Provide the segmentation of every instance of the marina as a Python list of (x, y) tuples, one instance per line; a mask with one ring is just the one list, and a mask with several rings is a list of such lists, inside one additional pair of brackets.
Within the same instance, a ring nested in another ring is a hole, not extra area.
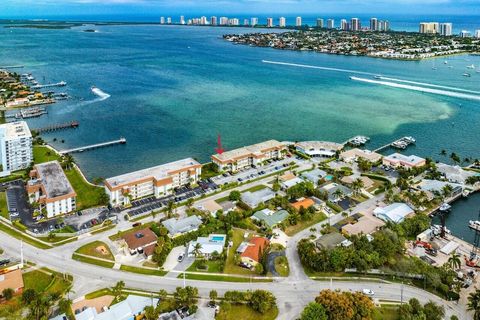
[(384, 150), (390, 147), (398, 149), (404, 150), (409, 146), (416, 143), (416, 139), (410, 136), (406, 136), (399, 139), (398, 139), (391, 143), (386, 144), (374, 150), (374, 152), (379, 152)]
[(112, 146), (120, 144), (126, 144), (127, 142), (126, 138), (121, 137), (120, 139), (116, 140), (109, 141), (101, 143), (94, 144), (81, 147), (75, 148), (59, 151), (59, 153), (63, 155), (64, 154), (77, 153), (105, 147)]

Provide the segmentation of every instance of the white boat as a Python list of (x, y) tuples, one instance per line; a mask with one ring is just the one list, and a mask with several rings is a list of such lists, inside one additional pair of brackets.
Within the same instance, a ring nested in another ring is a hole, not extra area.
[(405, 140), (411, 143), (415, 143), (416, 141), (416, 139), (411, 136), (407, 136), (406, 138), (405, 136)]
[(476, 220), (470, 220), (469, 222), (469, 226), (470, 228), (480, 230), (480, 221)]
[(451, 205), (450, 205), (447, 203), (443, 203), (439, 208), (440, 211), (445, 212), (450, 210), (451, 209)]
[(448, 64), (448, 61), (446, 60), (445, 59), (444, 64)]
[(475, 69), (475, 67), (472, 63), (472, 65), (467, 66), (468, 69)]
[[(441, 232), (442, 226), (440, 225), (433, 225), (432, 228), (432, 230), (437, 231), (439, 233)], [(451, 231), (446, 227), (443, 228), (445, 233), (447, 234), (451, 234)]]
[(471, 77), (471, 74), (469, 73), (464, 73), (463, 76), (467, 77)]
[(104, 92), (100, 89), (95, 86), (92, 86), (91, 89), (92, 93), (93, 93), (99, 97), (100, 99), (104, 100), (109, 98), (110, 96), (110, 95)]

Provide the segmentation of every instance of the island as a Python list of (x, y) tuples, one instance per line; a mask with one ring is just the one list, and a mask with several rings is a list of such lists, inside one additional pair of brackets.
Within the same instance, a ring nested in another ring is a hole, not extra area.
[(464, 38), (457, 36), (442, 37), (434, 35), (409, 32), (382, 32), (360, 31), (356, 32), (331, 29), (313, 29), (282, 32), (235, 34), (227, 34), (222, 37), (226, 40), (238, 44), (242, 44), (260, 47), (269, 47), (277, 49), (305, 51), (312, 51), (331, 54), (375, 57), (388, 59), (409, 60), (414, 60), (465, 53), (478, 53), (480, 49), (480, 39)]

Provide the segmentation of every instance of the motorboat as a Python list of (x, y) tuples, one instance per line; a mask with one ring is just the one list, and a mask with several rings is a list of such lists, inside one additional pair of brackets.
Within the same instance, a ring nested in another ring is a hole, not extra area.
[(464, 73), (463, 76), (466, 77), (471, 77), (471, 74), (469, 73)]
[(469, 227), (476, 230), (480, 230), (480, 221), (476, 220), (470, 220), (469, 223)]
[(439, 207), (439, 211), (444, 212), (446, 212), (450, 210), (451, 209), (451, 205), (447, 204), (449, 203), (444, 203)]

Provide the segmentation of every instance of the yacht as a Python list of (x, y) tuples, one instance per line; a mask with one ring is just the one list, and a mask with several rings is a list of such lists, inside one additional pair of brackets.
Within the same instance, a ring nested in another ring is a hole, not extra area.
[(448, 64), (448, 61), (446, 60), (445, 59), (444, 64)]
[(475, 67), (472, 63), (472, 65), (467, 66), (468, 69), (475, 69)]
[(416, 141), (416, 139), (411, 136), (407, 136), (406, 138), (405, 136), (405, 140), (409, 142), (410, 143), (415, 143)]
[(463, 76), (466, 77), (471, 77), (471, 74), (469, 73), (464, 73)]
[(470, 220), (469, 223), (469, 227), (473, 229), (480, 230), (480, 221), (476, 220)]
[(440, 211), (442, 212), (446, 212), (450, 210), (451, 209), (451, 205), (450, 205), (447, 203), (443, 203), (439, 208)]
[[(441, 232), (442, 226), (440, 225), (433, 225), (432, 228), (434, 230), (438, 230), (438, 232)], [(451, 232), (447, 227), (443, 227), (445, 233), (447, 234), (451, 234)]]

